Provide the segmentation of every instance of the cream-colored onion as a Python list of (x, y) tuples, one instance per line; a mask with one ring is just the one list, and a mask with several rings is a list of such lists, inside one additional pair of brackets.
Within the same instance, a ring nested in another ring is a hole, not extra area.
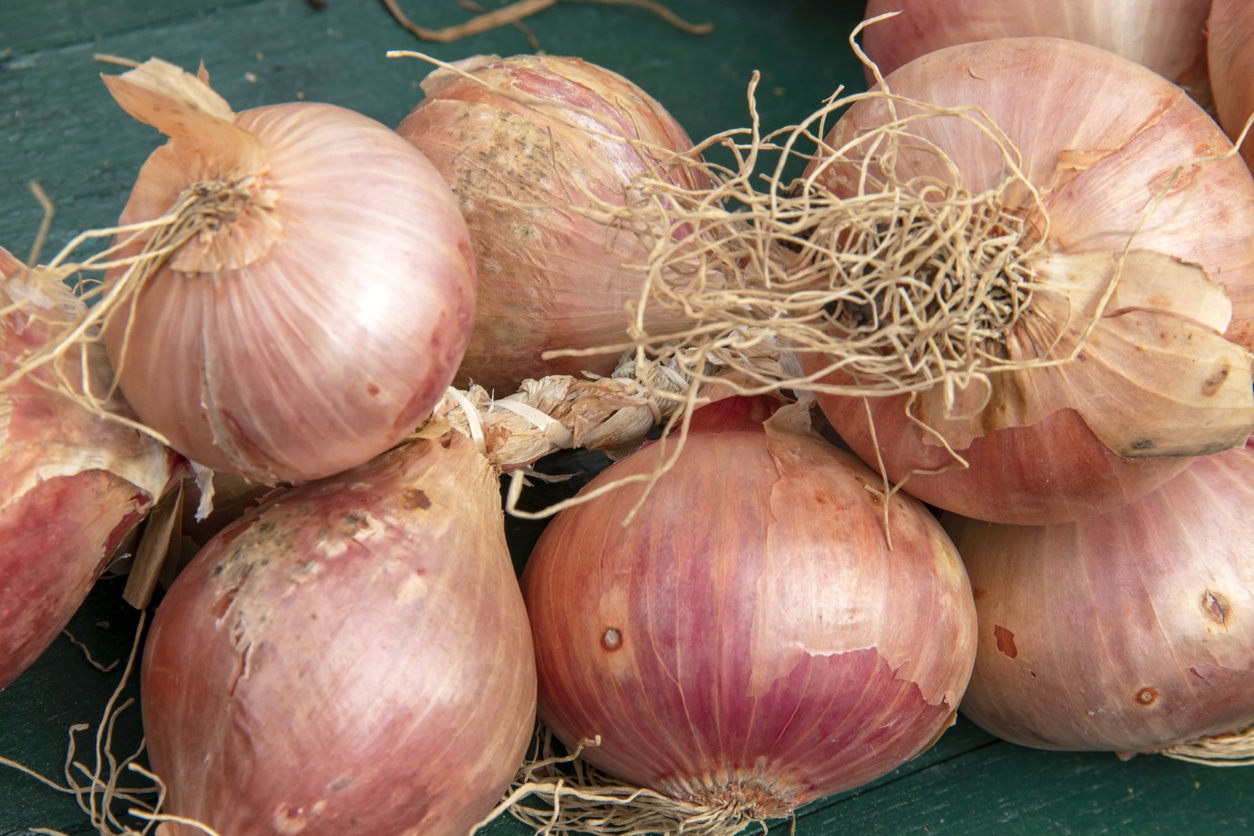
[(961, 706), (962, 713), (993, 734), (1022, 745), (1051, 749), (1150, 752), (1195, 741), (1200, 737), (1237, 732), (1254, 723), (1254, 491), (1254, 448), (1247, 446), (1196, 460), (1185, 472), (1142, 499), (1107, 514), (1077, 523), (1035, 527), (987, 524), (947, 514), (944, 521), (969, 571), (979, 616), (979, 644), (974, 674)]
[[(593, 349), (624, 342), (629, 316), (625, 306), (641, 296), (648, 243), (633, 232), (587, 213), (594, 204), (622, 207), (631, 178), (650, 174), (689, 186), (704, 178), (667, 160), (691, 148), (690, 138), (659, 102), (621, 75), (577, 58), (524, 55), (509, 58), (477, 57), (434, 72), (423, 81), (425, 97), (397, 130), (432, 160), (455, 192), (471, 232), (479, 273), (479, 295), (473, 334), (458, 376), (459, 386), (472, 382), (508, 394), (524, 380), (553, 374), (612, 373), (621, 352), (541, 359), (548, 350)], [(664, 314), (654, 326), (664, 331), (668, 321)]]
[[(237, 114), (201, 79), (155, 60), (105, 82), (124, 109), (172, 137), (144, 164), (121, 218), (122, 225), (152, 222), (190, 195), (202, 194), (203, 209), (186, 220), (199, 230), (172, 252), (134, 295), (118, 306), (105, 335), (122, 390), (140, 417), (185, 455), (206, 467), (269, 483), (317, 478), (360, 464), (396, 443), (419, 424), (446, 389), (462, 356), (473, 319), (475, 274), (469, 238), (452, 194), (428, 160), (386, 126), (347, 109), (320, 103), (273, 104)], [(164, 225), (123, 249), (129, 253), (168, 228)], [(116, 283), (124, 271), (119, 267), (108, 275)]]
[[(84, 379), (93, 396), (104, 399), (112, 375), (102, 346), (92, 345), (83, 356), (73, 350), (53, 366), (44, 366), (0, 388), (0, 689), (8, 685), (38, 658), (64, 627), (88, 593), (119, 544), (163, 493), (175, 472), (177, 458), (145, 433), (100, 416), (58, 390), (58, 374), (82, 396)], [(9, 252), (0, 247), (0, 376), (9, 376), (24, 357), (53, 338), (62, 326), (82, 314), (82, 305), (56, 276), (27, 270)], [(117, 414), (130, 415), (125, 405), (115, 397), (102, 405)]]
[[(863, 458), (926, 502), (972, 517), (1027, 524), (1067, 521), (1116, 507), (1152, 489), (1185, 467), (1187, 458), (1241, 444), (1254, 427), (1249, 355), (1254, 326), (1254, 180), (1210, 116), (1174, 84), (1128, 59), (1079, 42), (1046, 38), (1008, 38), (957, 45), (924, 55), (887, 77), (888, 89), (915, 102), (970, 111), (937, 114), (917, 105), (873, 97), (851, 106), (827, 138), (834, 149), (849, 142), (848, 159), (819, 174), (818, 181), (842, 197), (857, 193), (861, 159), (903, 188), (959, 182), (967, 194), (992, 194), (1006, 230), (1020, 224), (1018, 264), (1031, 275), (1031, 299), (988, 351), (1029, 367), (995, 370), (966, 389), (935, 386), (921, 391), (907, 413), (907, 396), (862, 398), (822, 395), (819, 402), (835, 428)], [(893, 156), (866, 150), (856, 140), (912, 115)], [(971, 229), (971, 253), (994, 236)], [(1002, 187), (1016, 163), (1022, 177)], [(808, 369), (822, 368), (822, 360), (807, 357)]]
[[(954, 44), (1005, 37), (1042, 36), (1065, 38), (1098, 46), (1140, 63), (1185, 88), (1198, 101), (1207, 97), (1206, 21), (1212, 0), (977, 0), (867, 0), (866, 19), (896, 10), (901, 14), (866, 27), (862, 37), (862, 48), (885, 75), (920, 55)], [(1244, 0), (1234, 0), (1233, 5), (1243, 4)]]
[[(1215, 110), (1220, 123), (1234, 141), (1239, 137), (1254, 112), (1254, 4), (1246, 0), (1214, 0), (1208, 24), (1208, 60)], [(1247, 138), (1240, 149), (1244, 158), (1254, 170), (1254, 141)]]

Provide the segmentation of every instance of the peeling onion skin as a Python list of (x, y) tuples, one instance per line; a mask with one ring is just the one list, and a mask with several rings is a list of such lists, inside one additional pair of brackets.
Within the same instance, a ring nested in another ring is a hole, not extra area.
[[(1054, 0), (1045, 4), (1036, 0), (868, 0), (864, 17), (868, 19), (894, 10), (902, 14), (867, 27), (860, 38), (864, 51), (885, 75), (923, 54), (954, 44), (1005, 37), (1040, 36), (1064, 38), (1098, 46), (1141, 64), (1186, 89), (1192, 97), (1202, 102), (1208, 96), (1206, 23), (1212, 0)], [(868, 82), (874, 82), (868, 69)]]
[[(648, 246), (633, 234), (580, 216), (570, 208), (589, 206), (584, 190), (613, 205), (623, 206), (625, 189), (631, 178), (649, 173), (649, 165), (627, 143), (597, 136), (597, 132), (629, 138), (668, 151), (686, 151), (693, 146), (686, 132), (658, 101), (621, 75), (578, 58), (524, 55), (502, 59), (486, 55), (458, 63), (473, 79), (440, 69), (422, 82), (426, 96), (396, 130), (432, 160), (457, 196), (471, 233), (480, 279), (474, 331), (457, 378), (459, 387), (472, 382), (500, 392), (514, 392), (523, 380), (557, 374), (612, 373), (620, 354), (540, 359), (547, 350), (596, 348), (625, 341), (629, 320), (625, 305), (640, 298)], [(677, 169), (664, 176), (688, 187), (705, 185), (705, 175)], [(551, 103), (547, 107), (516, 100), (520, 97)], [(666, 323), (658, 320), (651, 327), (665, 329)]]
[(1093, 434), (1074, 410), (1061, 410), (1028, 427), (1009, 427), (981, 436), (959, 452), (969, 463), (968, 469), (952, 469), (938, 474), (909, 474), (909, 469), (954, 468), (954, 459), (943, 448), (928, 443), (905, 413), (905, 398), (870, 399), (871, 420), (861, 399), (818, 395), (824, 414), (843, 440), (867, 463), (875, 463), (877, 446), (886, 463), (890, 480), (906, 479), (902, 490), (938, 507), (980, 518), (1021, 525), (1033, 525), (1081, 519), (1123, 506), (1184, 471), (1193, 459), (1183, 457), (1124, 459), (1111, 452)]
[(945, 514), (944, 520), (970, 572), (980, 626), (977, 662), (960, 710), (992, 734), (1021, 745), (1047, 749), (1149, 753), (1211, 735), (1235, 732), (1254, 723), (1254, 526), (1249, 511), (1254, 498), (1254, 448), (1246, 447), (1198, 459), (1188, 470), (1148, 496), (1117, 511), (1077, 523), (1040, 527), (1003, 526)]
[[(1225, 131), (1235, 142), (1254, 111), (1254, 5), (1245, 0), (1213, 0), (1208, 27), (1208, 62), (1216, 114)], [(1249, 167), (1254, 168), (1254, 140), (1247, 138), (1240, 150)]]
[[(921, 56), (886, 79), (893, 93), (940, 105), (981, 107), (1022, 153), (1024, 175), (1040, 189), (1051, 221), (1045, 251), (1050, 258), (1081, 258), (1088, 254), (1123, 251), (1130, 230), (1139, 230), (1132, 246), (1181, 264), (1200, 267), (1209, 282), (1222, 288), (1232, 308), (1224, 339), (1247, 353), (1254, 344), (1254, 193), (1254, 180), (1237, 158), (1209, 162), (1167, 193), (1143, 227), (1143, 213), (1182, 163), (1197, 157), (1222, 155), (1232, 148), (1209, 115), (1179, 88), (1134, 62), (1085, 44), (1052, 38), (1013, 38), (952, 46)], [(1158, 487), (1187, 466), (1188, 457), (1125, 458), (1111, 451), (1076, 411), (1061, 403), (1028, 425), (998, 426), (1001, 406), (1035, 396), (1031, 377), (1024, 383), (1010, 382), (977, 417), (983, 427), (974, 441), (953, 444), (971, 468), (958, 470), (956, 461), (905, 416), (906, 395), (869, 399), (878, 452), (868, 424), (863, 400), (823, 394), (817, 399), (836, 432), (869, 464), (882, 455), (888, 477), (925, 502), (965, 516), (1022, 525), (1065, 522), (1111, 510)], [(909, 129), (936, 142), (952, 156), (970, 192), (990, 188), (1006, 176), (1001, 158), (982, 152), (973, 132), (940, 118), (915, 122)], [(881, 103), (856, 104), (834, 128), (828, 141), (837, 143), (881, 119)], [(1106, 395), (1122, 403), (1141, 390), (1092, 393), (1073, 386), (1075, 397), (1097, 408)], [(1037, 316), (1030, 307), (1014, 330), (1020, 345), (1031, 345)], [(1071, 152), (1094, 156), (1073, 168), (1065, 160)], [(1073, 362), (1055, 377), (1082, 373), (1085, 364)], [(914, 473), (940, 467), (953, 468), (942, 474)], [(903, 180), (921, 172), (898, 170)], [(1008, 206), (1017, 199), (1013, 190), (1007, 193)], [(1195, 401), (1208, 402), (1204, 388)], [(814, 359), (801, 358), (811, 371)]]
[[(143, 720), (153, 769), (169, 786), (166, 812), (206, 822), (220, 833), (329, 835), (465, 834), (493, 808), (520, 765), (535, 722), (535, 669), (528, 622), (505, 539), (497, 475), (468, 439), (456, 435), (395, 449), (352, 471), (277, 494), (211, 539), (177, 578), (156, 613), (142, 664)], [(166, 823), (163, 836), (200, 832)]]
[(429, 161), (385, 125), (346, 109), (321, 103), (304, 102), (265, 106), (236, 114), (226, 123), (194, 127), (154, 151), (142, 168), (120, 220), (124, 224), (159, 218), (187, 187), (202, 180), (251, 178), (245, 211), (181, 248), (138, 294), (133, 314), (124, 306), (106, 329), (107, 345), (125, 395), (142, 419), (187, 457), (211, 469), (270, 484), (321, 478), (360, 464), (397, 443), (424, 419), (451, 381), (469, 338), (475, 299), (475, 272), (469, 236), (452, 195)]
[[(621, 524), (642, 493), (638, 483), (562, 511), (544, 530), (524, 569), (523, 587), (537, 647), (541, 716), (566, 745), (600, 734), (601, 745), (584, 750), (582, 758), (619, 779), (701, 804), (741, 800), (758, 816), (779, 817), (812, 799), (865, 784), (925, 749), (948, 725), (968, 679), (974, 651), (974, 610), (967, 578), (957, 554), (931, 513), (908, 496), (894, 496), (889, 514), (893, 551), (885, 546), (882, 504), (865, 486), (879, 482), (868, 469), (809, 430), (808, 414), (786, 406), (766, 423), (738, 396), (704, 407), (693, 416), (693, 430), (674, 468), (659, 480), (631, 523)], [(613, 464), (583, 489), (589, 492), (613, 479), (652, 471), (661, 451), (655, 443)]]
[[(87, 595), (124, 537), (136, 526), (179, 471), (179, 459), (147, 435), (100, 418), (30, 378), (23, 378), (0, 392), (0, 689), (8, 686), (36, 660), (58, 636)], [(17, 357), (55, 337), (56, 328), (35, 320), (21, 309), (0, 317), (0, 374), (12, 373)], [(13, 302), (7, 282), (23, 265), (0, 247), (0, 308)], [(88, 353), (93, 391), (105, 390), (110, 374), (103, 351), (96, 347)], [(57, 301), (73, 305), (69, 291), (62, 286)], [(33, 374), (47, 383), (50, 375), (41, 371)]]

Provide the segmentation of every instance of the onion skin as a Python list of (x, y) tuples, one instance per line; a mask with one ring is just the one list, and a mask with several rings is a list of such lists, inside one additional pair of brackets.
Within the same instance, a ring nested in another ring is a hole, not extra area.
[[(107, 79), (116, 97), (135, 115), (173, 135), (143, 166), (121, 218), (123, 224), (152, 220), (166, 213), (184, 190), (199, 182), (248, 178), (243, 210), (179, 248), (129, 305), (120, 307), (105, 334), (123, 392), (145, 422), (168, 438), (174, 448), (205, 467), (269, 484), (317, 479), (360, 464), (395, 444), (421, 422), (448, 386), (465, 349), (473, 319), (475, 271), (468, 233), (450, 192), (430, 163), (385, 125), (343, 108), (317, 103), (274, 104), (233, 115), (222, 100), (218, 112), (179, 119), (164, 89), (154, 96), (135, 78), (138, 90), (126, 86), (131, 73)], [(180, 95), (199, 82), (185, 73), (175, 84)], [(216, 96), (206, 85), (197, 95)]]
[[(659, 102), (621, 75), (576, 58), (524, 55), (502, 59), (488, 55), (459, 63), (473, 79), (441, 68), (422, 82), (426, 96), (396, 129), (434, 163), (455, 193), (471, 232), (480, 279), (474, 330), (456, 381), (463, 387), (472, 382), (503, 394), (515, 391), (524, 379), (554, 375), (611, 374), (620, 354), (542, 359), (542, 352), (561, 349), (589, 349), (624, 342), (629, 319), (625, 305), (640, 298), (647, 244), (629, 230), (618, 230), (578, 213), (589, 206), (589, 196), (622, 207), (630, 179), (650, 173), (650, 166), (625, 139), (645, 144), (661, 163), (670, 151), (688, 151), (693, 144), (683, 129)], [(690, 187), (706, 182), (695, 170), (675, 169), (661, 176)]]
[[(893, 93), (938, 105), (981, 107), (1022, 153), (1024, 174), (1041, 192), (1050, 222), (1045, 258), (1079, 260), (1128, 247), (1128, 230), (1139, 230), (1131, 245), (1166, 263), (1204, 272), (1203, 285), (1222, 288), (1231, 310), (1192, 328), (1184, 342), (1221, 333), (1237, 350), (1240, 374), (1248, 370), (1254, 320), (1254, 180), (1237, 159), (1207, 162), (1166, 193), (1147, 223), (1143, 215), (1185, 160), (1226, 153), (1231, 147), (1210, 117), (1179, 88), (1131, 61), (1084, 44), (1051, 38), (1015, 38), (958, 45), (923, 55), (886, 79)], [(1050, 524), (1110, 510), (1155, 488), (1187, 466), (1187, 456), (1224, 449), (1250, 433), (1247, 418), (1236, 415), (1224, 446), (1158, 452), (1156, 462), (1131, 457), (1133, 442), (1114, 450), (1093, 426), (1110, 404), (1139, 403), (1151, 390), (1140, 382), (1123, 391), (1086, 390), (1069, 382), (1096, 367), (1091, 353), (1051, 377), (1055, 391), (1070, 391), (1074, 403), (1048, 401), (1020, 410), (1043, 390), (1043, 376), (996, 374), (994, 398), (967, 423), (972, 439), (944, 433), (971, 468), (934, 475), (911, 472), (956, 466), (958, 462), (906, 418), (906, 395), (868, 400), (879, 445), (872, 443), (863, 400), (820, 394), (819, 401), (832, 426), (864, 460), (875, 465), (878, 452), (893, 483), (909, 476), (905, 489), (930, 504), (967, 516), (1015, 524)], [(937, 143), (953, 158), (970, 192), (991, 188), (1006, 176), (1003, 162), (971, 128), (951, 118), (915, 122), (910, 130)], [(828, 141), (837, 144), (885, 118), (881, 101), (858, 102), (834, 128)], [(1121, 356), (1128, 379), (1159, 385), (1155, 397), (1168, 390), (1174, 375), (1161, 372), (1132, 353)], [(1017, 347), (1040, 345), (1037, 313), (1029, 308), (1009, 335)], [(1174, 310), (1192, 290), (1149, 303), (1167, 305), (1164, 332), (1191, 318), (1190, 312)], [(1099, 327), (1113, 327), (1144, 311), (1143, 304), (1109, 308)], [(1021, 190), (1004, 195), (1007, 207), (1030, 217), (1034, 209)], [(938, 170), (907, 170), (902, 164), (897, 173), (903, 180), (915, 175), (949, 176)], [(1204, 408), (1215, 400), (1204, 390), (1186, 396)], [(939, 390), (934, 388), (929, 424), (937, 428)], [(1144, 347), (1158, 350), (1157, 331), (1146, 332)], [(1120, 285), (1135, 288), (1141, 277), (1125, 272)], [(811, 372), (819, 367), (815, 358), (801, 358)], [(1246, 389), (1232, 389), (1245, 405)], [(839, 193), (844, 186), (832, 180), (826, 184)]]
[[(866, 27), (861, 38), (863, 50), (885, 75), (923, 54), (955, 44), (1006, 37), (1041, 36), (1064, 38), (1100, 47), (1141, 64), (1186, 89), (1194, 99), (1203, 100), (1208, 95), (1206, 23), (1212, 0), (1055, 0), (1046, 4), (1035, 0), (868, 0), (864, 17), (868, 19), (894, 10), (902, 14)], [(874, 81), (868, 68), (868, 83)]]
[(1196, 460), (1186, 472), (1137, 502), (1101, 516), (1076, 523), (1039, 527), (1004, 526), (948, 515), (943, 519), (968, 567), (979, 615), (979, 647), (974, 673), (960, 710), (992, 734), (1022, 745), (1047, 749), (1152, 752), (1208, 736), (1238, 731), (1254, 722), (1254, 566), (1251, 556), (1254, 528), (1249, 512), (1254, 496), (1254, 449), (1248, 446)]
[[(494, 806), (521, 763), (535, 717), (535, 671), (528, 623), (505, 539), (497, 476), (468, 439), (455, 435), (394, 450), (353, 471), (277, 494), (211, 539), (174, 582), (155, 617), (142, 664), (143, 718), (153, 769), (170, 788), (164, 812), (203, 821), (224, 834), (465, 834)], [(167, 824), (170, 834), (200, 832)]]
[[(738, 397), (698, 410), (691, 433), (675, 466), (656, 483), (631, 523), (621, 525), (643, 492), (637, 482), (563, 511), (545, 528), (523, 572), (523, 587), (537, 647), (541, 716), (567, 745), (600, 734), (601, 745), (584, 750), (582, 758), (622, 780), (700, 804), (741, 800), (758, 816), (781, 816), (812, 799), (870, 782), (924, 749), (946, 728), (969, 675), (974, 639), (973, 605), (963, 567), (940, 526), (922, 505), (898, 493), (888, 513), (894, 550), (885, 545), (882, 503), (867, 489), (877, 478), (855, 459), (812, 433), (806, 412), (786, 406), (764, 425)], [(584, 488), (585, 493), (618, 478), (651, 472), (664, 452), (655, 443), (611, 465)]]
[[(1217, 118), (1228, 135), (1235, 141), (1244, 129), (1246, 123), (1254, 112), (1254, 6), (1246, 0), (1213, 0), (1208, 26), (1208, 63)], [(1242, 155), (1249, 166), (1254, 170), (1254, 142), (1247, 138), (1241, 148)]]
[[(867, 463), (876, 463), (876, 447), (885, 457), (890, 480), (906, 479), (902, 489), (929, 503), (950, 510), (965, 509), (971, 516), (1022, 525), (1081, 519), (1118, 507), (1141, 496), (1185, 470), (1192, 459), (1185, 457), (1126, 459), (1115, 455), (1094, 436), (1074, 410), (1061, 410), (1028, 427), (1009, 427), (981, 436), (960, 452), (970, 467), (957, 470), (953, 457), (941, 447), (928, 443), (905, 412), (905, 397), (868, 399), (872, 417), (869, 422), (862, 399), (823, 395), (817, 396), (825, 415), (848, 445)], [(921, 470), (952, 468), (937, 474), (908, 474), (911, 467)]]
[[(0, 689), (10, 684), (42, 654), (69, 622), (125, 536), (137, 525), (179, 470), (178, 458), (148, 436), (98, 417), (47, 386), (52, 376), (42, 369), (0, 390)], [(32, 318), (32, 308), (19, 308), (0, 317), (0, 372), (9, 375), (24, 352), (36, 349), (55, 336), (57, 326)], [(8, 280), (24, 268), (12, 255), (0, 247), (0, 308), (13, 303)], [(109, 369), (102, 350), (89, 350), (88, 378), (97, 395), (108, 387)], [(53, 304), (74, 308), (75, 300), (54, 277), (41, 293)], [(64, 364), (72, 380), (80, 369), (73, 354)], [(56, 307), (36, 312), (56, 318)], [(122, 412), (125, 406), (114, 401), (112, 406)]]

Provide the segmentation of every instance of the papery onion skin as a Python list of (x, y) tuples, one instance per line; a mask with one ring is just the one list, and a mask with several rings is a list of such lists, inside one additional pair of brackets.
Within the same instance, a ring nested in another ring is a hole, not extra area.
[[(1121, 252), (1136, 229), (1131, 245), (1204, 270), (1209, 281), (1222, 287), (1232, 308), (1225, 338), (1248, 352), (1254, 339), (1254, 179), (1237, 159), (1213, 160), (1183, 174), (1177, 187), (1166, 188), (1183, 164), (1200, 157), (1223, 155), (1231, 147), (1210, 117), (1180, 89), (1129, 60), (1084, 44), (1051, 38), (1012, 38), (949, 47), (914, 60), (886, 79), (893, 93), (939, 105), (981, 107), (1023, 154), (1023, 173), (1041, 192), (1049, 217), (1048, 257), (1070, 257), (1105, 251)], [(876, 467), (881, 455), (889, 478), (926, 502), (966, 516), (1017, 524), (1049, 524), (1110, 510), (1155, 488), (1187, 466), (1187, 459), (1133, 460), (1113, 454), (1072, 410), (1061, 411), (1025, 426), (998, 426), (1000, 411), (1025, 399), (1030, 385), (1001, 376), (1008, 383), (978, 415), (987, 428), (971, 442), (953, 444), (970, 466), (966, 470), (906, 417), (906, 395), (868, 399), (878, 450), (867, 425), (867, 408), (861, 399), (819, 394), (819, 403), (836, 430), (864, 460)], [(1004, 163), (969, 126), (947, 118), (913, 122), (909, 130), (935, 141), (952, 157), (972, 193), (990, 188), (1007, 176)], [(882, 102), (870, 101), (853, 106), (828, 137), (835, 144), (884, 119)], [(1013, 332), (1023, 346), (1038, 343), (1030, 309)], [(1007, 204), (1032, 219), (1032, 207), (1022, 189), (1006, 193)], [(1079, 393), (1093, 406), (1106, 396), (1123, 399), (1128, 393)], [(954, 468), (942, 474), (911, 473), (939, 467)], [(801, 358), (810, 370), (818, 369), (816, 358)], [(910, 173), (947, 177), (937, 169)]]
[(1208, 96), (1206, 23), (1212, 0), (1054, 0), (1048, 4), (1031, 0), (868, 0), (864, 17), (868, 19), (892, 11), (900, 11), (899, 16), (870, 25), (862, 33), (861, 46), (884, 75), (928, 52), (960, 43), (1006, 37), (1041, 36), (1064, 38), (1098, 46), (1141, 64), (1188, 90), (1195, 99), (1203, 100)]
[[(45, 370), (20, 379), (0, 391), (0, 689), (10, 684), (53, 643), (81, 604), (121, 542), (161, 495), (179, 467), (177, 458), (148, 435), (97, 416), (47, 386), (52, 376)], [(40, 291), (49, 308), (34, 302), (0, 317), (0, 373), (9, 374), (22, 354), (51, 340), (59, 327), (59, 306), (75, 309), (75, 299), (54, 277)], [(0, 247), (0, 308), (15, 302), (8, 280), (25, 268), (9, 253)], [(91, 389), (99, 396), (107, 387), (110, 374), (104, 352), (97, 347), (88, 352)], [(64, 370), (73, 378), (81, 367), (71, 355)], [(52, 316), (51, 323), (38, 321), (37, 315)]]
[[(157, 611), (142, 661), (143, 719), (153, 768), (170, 790), (162, 812), (200, 820), (224, 834), (465, 834), (492, 809), (520, 764), (535, 721), (535, 671), (528, 623), (506, 543), (497, 476), (469, 439), (456, 435), (390, 451), (362, 467), (278, 494), (214, 537), (179, 575)], [(187, 836), (200, 831), (166, 825)]]
[[(133, 311), (124, 305), (105, 333), (123, 391), (142, 419), (190, 459), (210, 468), (270, 484), (320, 478), (362, 463), (398, 442), (421, 422), (449, 384), (464, 351), (473, 319), (475, 272), (469, 236), (452, 195), (427, 159), (380, 122), (335, 105), (304, 102), (266, 106), (235, 114), (231, 124), (192, 128), (155, 151), (144, 165), (120, 220), (124, 224), (154, 219), (168, 211), (183, 191), (199, 181), (248, 179), (246, 210), (180, 248), (138, 294)], [(220, 135), (209, 152), (195, 144)]]
[(1254, 722), (1254, 528), (1249, 511), (1254, 498), (1254, 448), (1248, 446), (1196, 460), (1187, 471), (1142, 499), (1110, 513), (1076, 523), (1042, 527), (1003, 526), (947, 515), (943, 518), (969, 570), (979, 616), (979, 647), (975, 670), (960, 710), (992, 734), (1021, 745), (1047, 749), (1152, 752), (1207, 736), (1236, 732)]
[[(541, 716), (567, 745), (599, 734), (601, 744), (584, 750), (581, 757), (617, 778), (700, 804), (739, 799), (757, 816), (780, 816), (811, 799), (864, 784), (921, 751), (946, 727), (968, 678), (973, 648), (974, 612), (964, 568), (940, 526), (922, 505), (900, 494), (891, 499), (888, 517), (893, 549), (885, 544), (883, 505), (870, 490), (878, 481), (862, 464), (808, 430), (808, 416), (793, 406), (776, 414), (765, 427), (734, 397), (697, 411), (693, 431), (673, 469), (657, 482), (630, 523), (621, 525), (643, 492), (637, 483), (561, 511), (544, 530), (524, 569), (523, 586), (537, 647)], [(610, 466), (584, 488), (585, 493), (618, 478), (652, 472), (664, 450), (653, 444)]]
[[(1246, 123), (1254, 113), (1254, 5), (1245, 0), (1213, 0), (1208, 26), (1208, 63), (1216, 115), (1227, 134), (1235, 141), (1244, 129)], [(1254, 170), (1254, 141), (1247, 138), (1241, 148), (1242, 155), (1250, 167)]]
[[(629, 318), (625, 305), (640, 298), (648, 245), (627, 229), (617, 229), (578, 213), (589, 206), (588, 193), (614, 206), (622, 206), (630, 179), (651, 172), (641, 153), (656, 156), (654, 167), (673, 151), (687, 151), (693, 146), (685, 131), (657, 100), (621, 75), (576, 57), (520, 55), (508, 58), (478, 57), (458, 64), (473, 79), (441, 68), (422, 83), (427, 95), (396, 129), (434, 162), (456, 195), (471, 232), (479, 274), (479, 290), (474, 331), (457, 379), (462, 386), (472, 382), (502, 393), (513, 392), (524, 379), (557, 374), (612, 373), (620, 353), (542, 360), (547, 350), (590, 349), (624, 342)], [(659, 175), (686, 186), (704, 185), (706, 179), (694, 169), (658, 169)], [(657, 150), (638, 152), (626, 140), (636, 141)]]

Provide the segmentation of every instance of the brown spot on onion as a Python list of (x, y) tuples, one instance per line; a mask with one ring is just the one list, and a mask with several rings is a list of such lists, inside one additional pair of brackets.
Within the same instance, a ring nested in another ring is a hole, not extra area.
[(1229, 377), (1231, 369), (1226, 362), (1222, 367), (1218, 369), (1202, 383), (1202, 395), (1209, 397), (1215, 395), (1222, 387)]
[(407, 508), (425, 510), (430, 508), (432, 504), (430, 499), (423, 490), (416, 488), (405, 489), (402, 496)]
[(602, 636), (601, 642), (603, 647), (607, 650), (612, 652), (621, 648), (622, 644), (622, 637), (621, 632), (617, 629), (612, 627), (606, 629)]
[(1017, 657), (1018, 653), (1014, 640), (1014, 634), (1009, 630), (999, 625), (994, 625), (994, 634), (998, 650), (1009, 658), (1013, 659)]
[(1226, 626), (1227, 617), (1230, 607), (1228, 600), (1222, 595), (1205, 590), (1201, 598), (1201, 608), (1204, 615), (1222, 626)]
[(1146, 687), (1137, 692), (1136, 699), (1139, 704), (1147, 706), (1151, 705), (1157, 701), (1158, 693), (1155, 688)]
[(304, 830), (307, 824), (304, 808), (289, 804), (280, 807), (275, 813), (273, 819), (275, 829), (281, 834), (295, 834)]

